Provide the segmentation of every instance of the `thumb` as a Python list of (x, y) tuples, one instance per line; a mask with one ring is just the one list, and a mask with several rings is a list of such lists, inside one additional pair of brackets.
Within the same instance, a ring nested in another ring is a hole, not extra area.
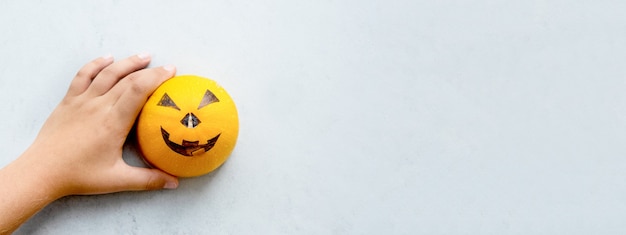
[(128, 177), (125, 181), (127, 184), (127, 190), (133, 190), (137, 191), (146, 190), (171, 189), (177, 188), (179, 183), (177, 177), (175, 177), (157, 169), (151, 169), (136, 167), (132, 167), (130, 165), (127, 174), (124, 174)]

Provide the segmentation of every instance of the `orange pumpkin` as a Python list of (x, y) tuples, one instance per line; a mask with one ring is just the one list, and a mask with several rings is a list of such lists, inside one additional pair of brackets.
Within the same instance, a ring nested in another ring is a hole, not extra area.
[(213, 80), (191, 75), (183, 75), (169, 79), (156, 89), (146, 102), (138, 118), (137, 127), (138, 146), (144, 158), (149, 164), (175, 176), (190, 177), (202, 175), (210, 172), (222, 165), (230, 155), (235, 145), (238, 135), (238, 117), (236, 107), (228, 93)]

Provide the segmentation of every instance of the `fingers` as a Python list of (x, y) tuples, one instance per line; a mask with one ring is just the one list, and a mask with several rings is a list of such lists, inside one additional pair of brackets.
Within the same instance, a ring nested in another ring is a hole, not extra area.
[(129, 191), (127, 190), (136, 191), (147, 190), (170, 189), (174, 189), (178, 187), (179, 183), (178, 178), (161, 171), (157, 169), (151, 169), (127, 166), (126, 167), (125, 173), (119, 176), (123, 177), (122, 182), (125, 182), (121, 189), (115, 191)]
[(113, 109), (116, 116), (115, 118), (121, 122), (128, 123), (127, 127), (129, 130), (148, 97), (158, 86), (168, 79), (174, 76), (176, 71), (175, 66), (164, 66), (155, 68), (141, 70), (130, 75), (123, 80), (109, 92), (112, 97), (118, 97), (113, 106)]
[(75, 96), (83, 93), (88, 88), (91, 83), (92, 79), (106, 67), (113, 63), (113, 58), (110, 54), (96, 59), (87, 64), (80, 69), (71, 83), (67, 93), (68, 96)]
[(87, 91), (95, 96), (103, 95), (107, 92), (121, 79), (134, 72), (144, 68), (149, 64), (151, 57), (147, 54), (137, 54), (139, 55), (132, 56), (120, 61), (118, 61), (107, 66), (99, 71), (89, 86)]

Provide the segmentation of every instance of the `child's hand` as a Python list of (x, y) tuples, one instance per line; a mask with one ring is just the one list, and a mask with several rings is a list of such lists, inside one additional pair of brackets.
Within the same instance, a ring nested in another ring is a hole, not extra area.
[(122, 158), (122, 148), (126, 138), (136, 118), (147, 98), (160, 84), (175, 75), (175, 67), (169, 66), (145, 69), (150, 61), (149, 55), (138, 55), (116, 62), (109, 56), (96, 59), (83, 67), (74, 78), (66, 95), (47, 120), (33, 144), (17, 159), (0, 171), (0, 184), (3, 188), (0, 192), (0, 234), (12, 231), (32, 215), (49, 203), (63, 196), (75, 194), (98, 194), (130, 190), (148, 190), (178, 187), (178, 179), (159, 170), (134, 167), (127, 165)]
[(122, 146), (136, 118), (147, 98), (160, 84), (175, 74), (174, 67), (170, 66), (145, 69), (151, 59), (146, 55), (138, 55), (116, 62), (110, 57), (99, 58), (84, 66), (78, 73), (72, 82), (66, 96), (44, 124), (36, 140), (28, 152), (33, 164), (41, 164), (54, 174), (61, 194), (96, 194), (130, 190), (146, 190), (168, 188), (176, 188), (178, 184), (177, 178), (155, 169), (148, 169), (128, 166), (122, 159)]

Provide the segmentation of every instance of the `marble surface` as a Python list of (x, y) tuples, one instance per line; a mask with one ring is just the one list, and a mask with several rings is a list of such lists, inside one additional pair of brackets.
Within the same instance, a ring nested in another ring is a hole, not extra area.
[[(33, 140), (43, 122), (63, 96), (75, 71), (92, 58), (110, 53), (119, 58), (141, 52), (153, 53), (153, 65), (176, 64), (180, 74), (196, 74), (216, 79), (230, 92), (239, 108), (241, 127), (238, 145), (226, 164), (210, 175), (182, 180), (178, 190), (67, 197), (51, 204), (20, 228), (18, 234), (626, 234), (626, 157), (626, 83), (626, 32), (625, 1), (612, 0), (588, 1), (492, 1), (484, 0), (402, 1), (293, 1), (279, 0), (245, 1), (74, 1), (3, 1), (0, 6), (0, 98), (4, 112), (0, 124), (0, 167), (17, 157)], [(133, 146), (126, 146), (125, 160), (140, 164)]]

